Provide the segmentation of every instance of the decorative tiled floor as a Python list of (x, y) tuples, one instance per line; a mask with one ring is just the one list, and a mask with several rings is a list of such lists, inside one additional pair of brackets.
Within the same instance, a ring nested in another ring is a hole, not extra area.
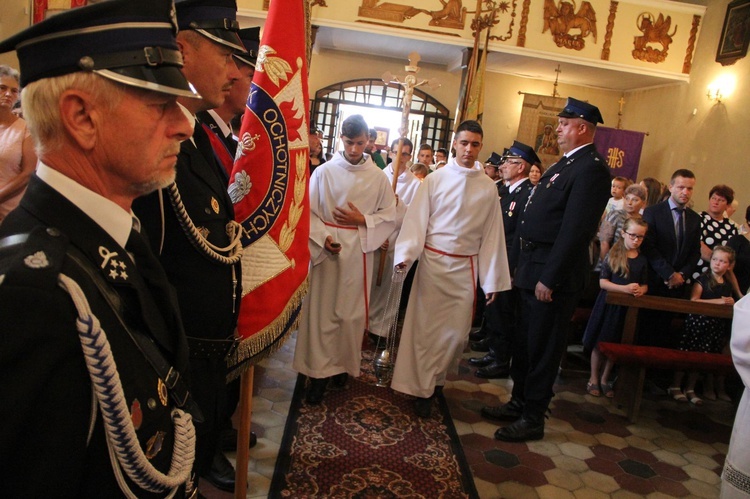
[[(614, 407), (610, 399), (593, 397), (585, 393), (586, 372), (570, 370), (558, 382), (550, 419), (546, 422), (545, 439), (535, 442), (510, 444), (495, 440), (493, 436), (498, 424), (480, 417), (479, 411), (482, 405), (508, 401), (512, 384), (511, 380), (483, 380), (474, 376), (472, 368), (463, 360), (457, 374), (450, 376), (444, 392), (481, 498), (607, 498), (718, 497), (721, 470), (729, 441), (735, 406), (724, 402), (707, 402), (701, 407), (676, 402), (664, 395), (645, 392), (640, 418), (636, 424), (628, 423), (624, 411)], [(297, 374), (290, 368), (296, 339), (293, 335), (278, 353), (256, 366), (252, 426), (258, 437), (258, 445), (250, 451), (249, 487), (247, 498), (267, 497)], [(210, 499), (229, 499), (232, 495), (202, 484), (202, 491)], [(467, 351), (465, 358), (476, 355)]]

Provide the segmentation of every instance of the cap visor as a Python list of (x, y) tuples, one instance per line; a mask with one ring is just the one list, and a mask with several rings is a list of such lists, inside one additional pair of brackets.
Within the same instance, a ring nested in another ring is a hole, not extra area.
[(229, 47), (241, 54), (246, 54), (247, 52), (243, 45), (241, 40), (236, 32), (222, 29), (205, 29), (201, 28), (194, 30), (215, 42)]
[(193, 91), (177, 66), (148, 67), (144, 66), (131, 66), (114, 69), (106, 69), (94, 71), (101, 76), (125, 85), (182, 97), (201, 98), (199, 94)]

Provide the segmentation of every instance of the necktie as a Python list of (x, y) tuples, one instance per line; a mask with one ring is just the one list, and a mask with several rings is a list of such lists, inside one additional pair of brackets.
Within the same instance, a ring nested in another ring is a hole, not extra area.
[(498, 189), (498, 195), (501, 197), (509, 194), (509, 190), (508, 186), (503, 183), (502, 183), (500, 187)]
[(211, 165), (213, 172), (224, 186), (228, 185), (229, 176), (225, 169), (217, 159), (207, 133), (200, 122), (196, 120), (194, 128), (193, 139), (196, 147), (203, 156), (209, 165)]
[(677, 229), (676, 227), (677, 239), (677, 245), (678, 253), (681, 248), (684, 240), (684, 208), (674, 208), (677, 214), (676, 221)]
[(175, 336), (175, 332), (181, 329), (177, 306), (172, 293), (173, 293), (165, 272), (158, 260), (151, 250), (145, 238), (138, 230), (140, 224), (138, 220), (134, 218), (134, 227), (131, 232), (125, 247), (134, 261), (137, 273), (142, 279), (142, 283), (135, 284), (144, 322), (149, 325), (151, 333), (160, 345), (172, 352), (177, 347), (179, 341)]
[[(127, 242), (125, 248), (132, 256), (135, 262), (138, 273), (143, 279), (147, 285), (152, 296), (160, 306), (163, 300), (168, 300), (170, 292), (170, 286), (165, 272), (151, 250), (142, 234), (137, 230), (138, 224), (134, 224)], [(166, 309), (164, 309), (165, 314), (166, 316)]]

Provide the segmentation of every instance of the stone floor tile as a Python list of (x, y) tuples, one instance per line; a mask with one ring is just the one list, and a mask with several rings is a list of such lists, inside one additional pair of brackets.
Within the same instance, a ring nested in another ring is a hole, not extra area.
[(651, 465), (658, 476), (669, 479), (674, 481), (681, 482), (688, 480), (690, 477), (681, 467), (666, 463), (667, 462), (658, 462)]
[(576, 473), (581, 473), (589, 470), (589, 467), (585, 461), (577, 458), (565, 455), (559, 455), (551, 457), (551, 458), (556, 467), (558, 468)]
[(588, 468), (593, 471), (610, 476), (616, 476), (625, 472), (620, 466), (618, 463), (605, 459), (597, 457), (585, 460), (585, 463)]
[(659, 449), (652, 452), (655, 457), (661, 461), (676, 466), (685, 466), (689, 462), (681, 455), (671, 451), (663, 449)]
[(266, 427), (283, 426), (286, 421), (286, 416), (280, 414), (273, 411), (260, 411), (253, 414), (253, 422), (259, 425)]
[(453, 383), (451, 388), (453, 389), (462, 391), (470, 393), (477, 391), (479, 391), (479, 387), (474, 383), (466, 381), (457, 381)]
[(719, 491), (717, 487), (700, 480), (692, 479), (682, 483), (692, 496), (694, 496), (709, 499), (716, 499), (719, 495)]
[(648, 440), (652, 440), (659, 437), (660, 433), (656, 429), (637, 424), (633, 424), (626, 427), (634, 435)]
[(475, 477), (474, 483), (478, 493), (479, 497), (483, 499), (500, 499), (501, 497), (500, 493), (499, 493), (497, 484), (492, 483)]
[(655, 487), (649, 480), (625, 473), (627, 474), (618, 475), (614, 478), (620, 486), (622, 488), (631, 492), (644, 496), (655, 491)]
[(546, 429), (554, 430), (560, 432), (566, 433), (574, 430), (573, 426), (567, 421), (553, 417), (546, 421), (545, 426)]
[(689, 462), (705, 468), (711, 468), (715, 466), (716, 462), (711, 455), (707, 455), (694, 452), (691, 446), (691, 452), (683, 453), (683, 457), (689, 461)]
[(545, 485), (537, 488), (537, 493), (540, 499), (575, 499), (575, 496), (569, 491), (557, 486), (551, 485)]
[(567, 442), (560, 445), (561, 451), (563, 454), (579, 459), (584, 460), (595, 456), (589, 447), (569, 442)]
[(713, 456), (716, 452), (715, 448), (710, 444), (704, 442), (700, 442), (689, 440), (685, 442), (686, 447), (687, 446), (691, 453), (695, 453), (700, 454), (707, 456)]
[(629, 445), (627, 441), (624, 438), (609, 434), (610, 433), (599, 433), (593, 436), (599, 444), (609, 447), (617, 449), (623, 449)]
[(519, 455), (519, 459), (522, 465), (544, 472), (555, 468), (555, 464), (549, 457), (531, 452), (524, 452)]
[(668, 479), (668, 478), (657, 476), (651, 480), (657, 492), (662, 493), (670, 497), (684, 497), (689, 495), (690, 493), (683, 483)]
[(293, 394), (288, 390), (280, 388), (270, 388), (261, 390), (259, 395), (273, 402), (286, 401), (291, 400)]
[(537, 441), (528, 442), (527, 444), (530, 451), (538, 454), (550, 457), (562, 455), (559, 446), (547, 440), (541, 440)]
[(550, 484), (568, 491), (573, 491), (582, 487), (584, 483), (578, 474), (558, 468), (556, 468), (545, 471), (544, 474)]
[(686, 446), (685, 441), (680, 441), (665, 437), (661, 436), (653, 439), (653, 444), (664, 450), (672, 452), (676, 454), (682, 454), (688, 451), (688, 447)]
[(707, 484), (716, 485), (720, 483), (720, 477), (712, 470), (706, 469), (694, 464), (689, 464), (681, 468), (693, 479), (707, 483)]
[(651, 452), (639, 448), (633, 447), (628, 447), (623, 449), (622, 450), (623, 454), (629, 458), (645, 464), (652, 464), (659, 461)]
[(649, 451), (657, 450), (659, 447), (649, 440), (643, 438), (638, 436), (632, 435), (625, 438), (629, 445), (633, 447)]
[[(505, 499), (531, 499), (538, 498), (539, 496), (534, 488), (514, 481), (508, 481), (498, 484), (497, 487), (498, 497)], [(486, 499), (481, 494), (480, 494), (481, 499)]]
[(606, 493), (597, 490), (586, 488), (582, 488), (584, 489), (579, 489), (573, 492), (575, 499), (609, 499), (610, 495)]
[(578, 431), (567, 432), (566, 437), (569, 442), (585, 446), (590, 447), (594, 446), (600, 443), (594, 435), (588, 434)]
[(587, 488), (593, 489), (605, 493), (611, 493), (619, 489), (619, 485), (613, 477), (594, 471), (587, 471), (579, 475), (581, 480)]
[(627, 490), (622, 489), (617, 491), (612, 494), (612, 499), (643, 499), (643, 495)]

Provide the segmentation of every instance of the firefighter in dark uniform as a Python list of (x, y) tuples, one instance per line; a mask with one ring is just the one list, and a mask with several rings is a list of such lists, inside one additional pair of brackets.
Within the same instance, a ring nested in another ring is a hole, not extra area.
[[(215, 156), (228, 172), (231, 173), (238, 146), (239, 121), (246, 108), (259, 48), (260, 27), (239, 29), (239, 36), (247, 53), (233, 55), (242, 78), (234, 81), (229, 94), (224, 103), (218, 108), (197, 113), (197, 119), (208, 133)], [(227, 405), (223, 421), (218, 452), (227, 451), (236, 451), (238, 435), (232, 424), (231, 418), (238, 405), (240, 397), (240, 379), (238, 378), (227, 385)], [(251, 431), (249, 447), (254, 447), (257, 442), (257, 436)], [(223, 467), (229, 472), (232, 471), (224, 463)], [(226, 459), (222, 456), (217, 456), (219, 460)], [(221, 471), (217, 468), (214, 472)]]
[(589, 268), (588, 245), (595, 232), (609, 196), (610, 175), (605, 162), (596, 150), (593, 141), (597, 123), (604, 123), (598, 107), (569, 97), (559, 117), (557, 130), (559, 146), (565, 155), (546, 171), (531, 194), (521, 219), (510, 260), (517, 263), (514, 278), (514, 285), (519, 291), (521, 310), (520, 328), (515, 338), (511, 373), (514, 383), (511, 400), (495, 412), (494, 418), (512, 420), (512, 424), (498, 430), (494, 437), (506, 441), (525, 441), (543, 438), (545, 416), (553, 394), (553, 387), (566, 343), (568, 324), (588, 279)]
[(231, 465), (217, 449), (221, 420), (226, 408), (226, 358), (235, 343), (235, 331), (241, 298), (240, 227), (234, 220), (233, 205), (227, 192), (228, 174), (216, 159), (206, 132), (195, 119), (195, 113), (220, 106), (231, 87), (231, 81), (240, 77), (232, 55), (244, 49), (238, 35), (238, 27), (235, 0), (186, 0), (175, 3), (179, 32), (176, 39), (184, 60), (183, 74), (204, 99), (197, 101), (179, 98), (178, 102), (194, 125), (193, 138), (183, 142), (179, 152), (175, 184), (135, 201), (134, 210), (146, 228), (154, 251), (158, 256), (176, 290), (190, 350), (191, 391), (204, 416), (204, 422), (197, 426), (196, 473), (221, 489), (230, 491), (234, 489), (234, 474)]
[(196, 436), (191, 413), (197, 418), (186, 383), (188, 348), (174, 292), (131, 212), (132, 199), (173, 181), (179, 143), (189, 138), (193, 128), (176, 103), (177, 96), (198, 100), (182, 74), (171, 0), (114, 0), (68, 11), (37, 24), (0, 43), (0, 53), (16, 49), (20, 63), (24, 110), (41, 161), (18, 208), (9, 214), (0, 228), (0, 453), (3, 457), (0, 476), (4, 496), (72, 498), (105, 497), (187, 497), (196, 493), (191, 481)]
[[(531, 165), (539, 161), (538, 156), (531, 147), (515, 140), (513, 144), (504, 154), (499, 167), (501, 175), (501, 186), (499, 191), (506, 245), (506, 249), (510, 254), (520, 217), (533, 187), (528, 178)], [(518, 303), (518, 290), (512, 289), (498, 294), (495, 301), (487, 307), (485, 314), (491, 325), (488, 342), (489, 353), (480, 359), (470, 359), (470, 363), (479, 367), (475, 373), (477, 377), (489, 379), (508, 377), (510, 372), (511, 348), (519, 316)], [(486, 412), (484, 408), (482, 413), (487, 416)]]

